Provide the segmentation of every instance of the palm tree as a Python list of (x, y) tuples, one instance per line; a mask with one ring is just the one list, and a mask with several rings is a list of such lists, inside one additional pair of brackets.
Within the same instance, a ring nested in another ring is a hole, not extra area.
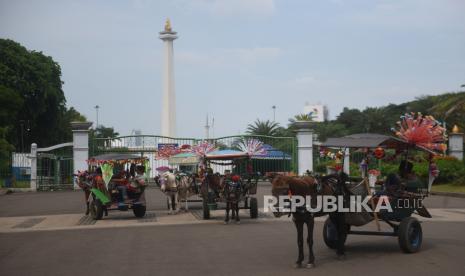
[(311, 114), (299, 114), (297, 115), (296, 115), (292, 118), (289, 119), (290, 126), (291, 125), (297, 121), (313, 121), (313, 118), (309, 115)]
[(246, 131), (248, 134), (255, 135), (276, 136), (278, 133), (279, 127), (279, 123), (270, 121), (269, 120), (263, 121), (257, 119), (253, 124), (249, 124)]
[(105, 140), (101, 141), (102, 142), (104, 147), (111, 147), (112, 141), (119, 140), (117, 137), (119, 136), (119, 133), (115, 131), (113, 127), (106, 127), (102, 125), (99, 125), (95, 130), (90, 132), (90, 136), (89, 136), (93, 141), (95, 137), (96, 138), (105, 138)]
[(448, 122), (451, 127), (455, 124), (459, 125), (461, 128), (465, 127), (463, 123), (463, 119), (465, 116), (465, 92), (461, 92), (457, 93), (450, 93), (439, 96), (442, 98), (438, 98), (438, 103), (431, 107), (429, 111), (431, 112), (438, 118)]

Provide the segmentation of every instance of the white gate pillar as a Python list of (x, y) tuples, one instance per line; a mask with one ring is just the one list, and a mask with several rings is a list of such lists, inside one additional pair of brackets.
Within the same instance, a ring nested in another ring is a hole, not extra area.
[[(78, 170), (87, 170), (88, 168), (87, 161), (89, 157), (89, 130), (92, 125), (92, 122), (71, 122), (71, 124), (73, 135), (73, 173), (77, 173)], [(74, 180), (74, 190), (79, 188)]]
[(37, 145), (36, 143), (32, 143), (31, 146), (31, 151), (30, 155), (31, 163), (30, 185), (30, 189), (33, 191), (37, 191)]
[(306, 173), (307, 170), (313, 173), (313, 131), (311, 128), (313, 122), (305, 121), (295, 121), (294, 126), (298, 129), (296, 130), (297, 134), (298, 162), (298, 175), (302, 175)]
[(463, 150), (464, 134), (460, 132), (457, 126), (454, 126), (453, 130), (452, 131), (449, 135), (449, 155), (455, 157), (460, 160), (463, 160)]

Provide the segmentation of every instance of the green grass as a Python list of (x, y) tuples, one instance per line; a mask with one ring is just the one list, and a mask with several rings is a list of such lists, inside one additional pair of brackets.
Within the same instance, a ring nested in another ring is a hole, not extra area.
[(444, 192), (461, 193), (465, 193), (465, 185), (444, 184), (443, 184), (439, 184), (437, 185), (433, 185), (432, 187), (432, 191), (435, 192)]

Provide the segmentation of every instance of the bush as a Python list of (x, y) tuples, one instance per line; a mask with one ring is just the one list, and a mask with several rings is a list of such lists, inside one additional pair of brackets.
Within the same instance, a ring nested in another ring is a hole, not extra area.
[(460, 185), (465, 185), (465, 167), (464, 163), (454, 158), (447, 157), (445, 158), (436, 158), (436, 163), (440, 172), (438, 178), (434, 181), (437, 183), (450, 183)]

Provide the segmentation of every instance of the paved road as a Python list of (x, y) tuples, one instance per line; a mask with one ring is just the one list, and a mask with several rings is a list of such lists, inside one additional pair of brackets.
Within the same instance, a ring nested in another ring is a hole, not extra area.
[(399, 251), (396, 238), (388, 237), (376, 237), (350, 236), (347, 243), (347, 261), (336, 261), (334, 252), (326, 248), (321, 240), (322, 223), (316, 223), (315, 236), (316, 268), (310, 271), (306, 269), (297, 270), (292, 268), (292, 264), (296, 257), (295, 230), (291, 223), (283, 222), (245, 222), (239, 225), (208, 224), (84, 230), (34, 232), (7, 234), (0, 234), (0, 274), (5, 275), (251, 275), (338, 275), (465, 275), (465, 264), (463, 257), (465, 223), (431, 222), (423, 222), (424, 234), (423, 250), (416, 254), (404, 254)]
[[(296, 270), (291, 267), (296, 258), (296, 236), (293, 224), (286, 218), (279, 220), (264, 218), (259, 220), (243, 219), (241, 225), (222, 225), (221, 215), (206, 224), (189, 213), (166, 216), (164, 196), (156, 189), (150, 189), (147, 194), (150, 213), (156, 214), (154, 222), (142, 222), (123, 212), (117, 212), (95, 225), (77, 226), (73, 218), (82, 218), (82, 192), (25, 193), (0, 196), (0, 223), (13, 222), (11, 229), (0, 233), (0, 275), (181, 275), (309, 275), (398, 275), (465, 275), (465, 263), (462, 258), (465, 240), (465, 199), (435, 196), (428, 198), (425, 204), (434, 210), (433, 219), (423, 221), (424, 241), (422, 251), (416, 254), (402, 254), (398, 246), (396, 237), (349, 236), (347, 244), (347, 261), (337, 261), (334, 252), (326, 247), (321, 239), (322, 221), (317, 221), (315, 231), (316, 268), (310, 271), (306, 269)], [(71, 221), (72, 225), (64, 230), (46, 228), (47, 224), (65, 224)], [(259, 200), (271, 191), (269, 185), (259, 185)], [(35, 219), (39, 219), (34, 226), (24, 225)], [(372, 230), (373, 224), (363, 228)], [(14, 228), (22, 223), (24, 228)]]

